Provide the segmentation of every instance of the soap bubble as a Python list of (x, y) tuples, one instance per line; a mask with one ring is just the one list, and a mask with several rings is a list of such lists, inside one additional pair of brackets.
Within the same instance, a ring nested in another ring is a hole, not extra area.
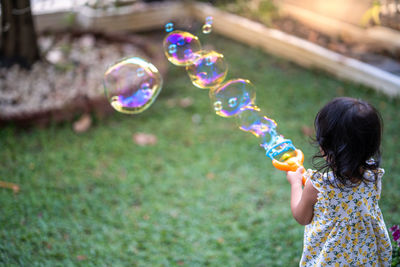
[(164, 52), (169, 61), (173, 64), (179, 66), (186, 66), (191, 64), (194, 58), (194, 53), (198, 52), (202, 48), (198, 37), (188, 32), (175, 30), (175, 31), (169, 33), (165, 38), (163, 42)]
[(210, 24), (204, 24), (202, 27), (202, 31), (204, 34), (208, 34), (212, 32), (212, 25)]
[(205, 23), (202, 27), (202, 31), (204, 34), (208, 34), (212, 32), (213, 17), (212, 16), (208, 16), (207, 18), (206, 16)]
[(243, 79), (233, 79), (235, 80), (230, 80), (218, 87), (214, 88), (210, 90), (210, 98), (217, 115), (224, 117), (229, 117), (234, 116), (241, 112), (243, 108), (254, 105), (256, 95), (255, 90), (253, 86), (250, 81)]
[(223, 55), (215, 51), (208, 51), (202, 50), (194, 54), (194, 58), (191, 65), (188, 65), (186, 68), (193, 85), (199, 88), (211, 88), (217, 86), (225, 79), (228, 69), (228, 67), (226, 63)]
[(104, 75), (104, 81), (105, 95), (114, 109), (122, 113), (133, 114), (140, 113), (149, 107), (154, 101), (161, 90), (162, 86), (162, 77), (155, 66), (141, 58), (137, 57), (132, 57), (130, 58), (122, 59), (107, 69)]
[(207, 16), (205, 20), (205, 24), (211, 24), (209, 25), (213, 24), (213, 17), (211, 16)]
[(274, 141), (277, 134), (276, 129), (277, 123), (273, 120), (261, 114), (260, 110), (254, 106), (248, 106), (239, 113), (237, 117), (237, 123), (239, 124), (239, 128), (244, 131), (250, 132), (256, 136), (262, 139), (262, 143), (261, 146), (265, 147), (271, 145)]
[(165, 27), (166, 32), (170, 32), (173, 31), (174, 28), (174, 24), (170, 22), (166, 24)]

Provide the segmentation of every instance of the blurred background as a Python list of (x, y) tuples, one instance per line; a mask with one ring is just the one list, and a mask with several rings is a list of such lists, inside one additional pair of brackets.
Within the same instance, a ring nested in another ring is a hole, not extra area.
[[(388, 228), (400, 222), (399, 206), (400, 174), (399, 116), (400, 104), (400, 0), (356, 0), (324, 1), (320, 0), (152, 1), (126, 0), (105, 1), (1, 0), (0, 89), (0, 265), (15, 266), (297, 266), (301, 255), (304, 228), (296, 223), (290, 212), (290, 189), (283, 172), (275, 169), (259, 145), (261, 140), (240, 130), (235, 119), (216, 116), (209, 99), (209, 91), (194, 87), (184, 68), (169, 64), (164, 52), (165, 25), (171, 21), (176, 29), (190, 32), (198, 37), (204, 48), (223, 54), (228, 66), (227, 79), (241, 78), (250, 80), (256, 89), (256, 102), (262, 113), (275, 120), (281, 133), (305, 153), (305, 168), (312, 168), (311, 159), (317, 149), (312, 145), (314, 116), (325, 103), (337, 96), (361, 98), (371, 103), (381, 112), (385, 125), (382, 143), (382, 166), (386, 171), (380, 203)], [(163, 79), (161, 92), (149, 108), (136, 115), (121, 114), (112, 108), (104, 92), (103, 80), (106, 69), (122, 58), (134, 56), (142, 58), (155, 65)], [(205, 33), (203, 27), (208, 16), (213, 19), (211, 30)]]

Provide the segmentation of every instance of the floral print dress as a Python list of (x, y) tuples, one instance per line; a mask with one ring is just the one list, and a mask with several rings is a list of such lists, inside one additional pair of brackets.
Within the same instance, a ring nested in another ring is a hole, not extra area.
[[(318, 195), (318, 199), (314, 207), (314, 214), (312, 222), (305, 226), (303, 255), (300, 262), (300, 266), (390, 266), (392, 249), (389, 236), (378, 203), (381, 192), (381, 179), (384, 173), (384, 169), (380, 169), (375, 172), (378, 174), (377, 183), (372, 182), (362, 183), (352, 187), (340, 187), (335, 186), (333, 173), (329, 172), (326, 176), (312, 170), (308, 170), (305, 174), (308, 182), (312, 182), (313, 186), (319, 191)], [(373, 180), (374, 171), (366, 171), (364, 175), (367, 179)]]

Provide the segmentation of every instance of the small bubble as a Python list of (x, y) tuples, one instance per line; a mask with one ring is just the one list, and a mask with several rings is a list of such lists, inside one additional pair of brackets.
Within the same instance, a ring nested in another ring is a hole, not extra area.
[(206, 24), (210, 24), (210, 26), (213, 22), (213, 17), (212, 16), (208, 16), (207, 18), (206, 16), (205, 23)]
[(166, 24), (165, 27), (166, 32), (170, 32), (173, 31), (174, 28), (174, 24), (170, 22)]
[(228, 102), (229, 106), (231, 107), (235, 107), (237, 103), (237, 98), (235, 97), (233, 97), (229, 99)]
[(202, 27), (202, 31), (204, 34), (208, 34), (212, 32), (212, 25), (210, 24), (204, 24)]
[(222, 102), (221, 101), (218, 101), (214, 102), (214, 110), (216, 111), (220, 111), (222, 108)]
[(171, 44), (169, 47), (168, 51), (171, 55), (172, 54), (176, 53), (177, 48), (175, 44)]

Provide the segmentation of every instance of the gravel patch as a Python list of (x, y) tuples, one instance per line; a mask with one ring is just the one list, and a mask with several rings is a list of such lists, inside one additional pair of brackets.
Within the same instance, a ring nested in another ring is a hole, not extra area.
[(137, 36), (132, 38), (114, 36), (100, 37), (95, 34), (84, 33), (80, 34), (57, 34), (39, 37), (39, 43), (44, 60), (33, 65), (31, 70), (25, 70), (16, 65), (8, 69), (0, 68), (0, 121), (34, 121), (38, 119), (48, 121), (60, 117), (56, 120), (70, 119), (72, 115), (57, 116), (56, 113), (73, 111), (88, 112), (95, 110), (93, 103), (100, 104), (103, 109), (110, 109), (107, 104), (102, 83), (105, 70), (112, 64), (123, 57), (137, 56), (150, 60), (151, 56), (146, 50), (146, 40)]

